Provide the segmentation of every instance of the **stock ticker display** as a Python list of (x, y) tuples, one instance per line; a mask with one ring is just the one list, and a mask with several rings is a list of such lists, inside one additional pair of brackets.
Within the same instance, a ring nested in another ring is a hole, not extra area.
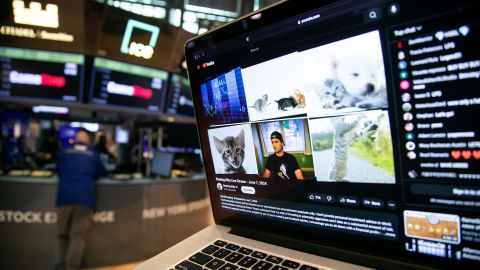
[(99, 105), (109, 105), (135, 108), (161, 112), (168, 80), (168, 72), (164, 71), (102, 58), (94, 58), (90, 92), (90, 102)]
[(4, 97), (13, 97), (43, 99), (71, 102), (81, 102), (82, 96), (84, 69), (84, 56), (79, 54), (64, 53), (25, 49), (4, 47), (0, 47), (0, 65), (2, 77), (0, 95)]

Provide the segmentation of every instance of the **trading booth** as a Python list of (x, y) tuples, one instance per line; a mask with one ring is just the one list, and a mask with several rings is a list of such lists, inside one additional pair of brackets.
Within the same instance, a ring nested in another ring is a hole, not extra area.
[(15, 0), (0, 3), (0, 32), (0, 126), (1, 130), (0, 189), (0, 269), (50, 269), (55, 262), (56, 236), (55, 198), (57, 185), (56, 158), (59, 150), (72, 146), (76, 132), (80, 129), (88, 130), (108, 172), (97, 183), (97, 207), (93, 215), (94, 224), (90, 233), (84, 260), (85, 267), (105, 266), (144, 260), (167, 248), (211, 223), (210, 208), (196, 130), (189, 84), (181, 64), (183, 60), (182, 44), (193, 35), (165, 22), (132, 14), (94, 1), (68, 1), (52, 0), (40, 3)]

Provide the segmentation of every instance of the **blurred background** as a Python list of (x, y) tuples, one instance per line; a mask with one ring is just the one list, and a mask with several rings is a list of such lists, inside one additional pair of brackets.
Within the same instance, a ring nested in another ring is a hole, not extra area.
[(187, 76), (183, 46), (188, 39), (275, 2), (270, 0), (234, 0), (224, 1), (196, 0), (170, 1), (148, 0), (115, 1), (57, 0), (35, 1), (5, 0), (0, 3), (0, 126), (0, 239), (0, 269), (53, 269), (56, 258), (55, 196), (57, 184), (56, 159), (60, 150), (73, 146), (76, 132), (81, 129), (88, 130), (107, 172), (97, 183), (97, 204), (83, 262), (87, 269), (129, 269), (203, 228), (213, 223), (195, 123), (191, 93)]

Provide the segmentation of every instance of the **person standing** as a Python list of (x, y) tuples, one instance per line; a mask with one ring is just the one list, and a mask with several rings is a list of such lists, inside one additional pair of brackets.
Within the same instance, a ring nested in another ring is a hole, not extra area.
[(62, 150), (59, 154), (57, 162), (58, 186), (56, 201), (59, 259), (57, 266), (58, 270), (63, 269), (72, 270), (81, 268), (82, 259), (86, 242), (87, 233), (92, 223), (92, 215), (95, 204), (95, 181), (103, 174), (105, 170), (102, 164), (98, 153), (94, 148), (90, 146), (91, 141), (89, 133), (84, 130), (79, 130), (76, 135), (73, 147)]
[(302, 172), (297, 161), (294, 156), (284, 151), (283, 149), (285, 145), (282, 134), (277, 131), (273, 131), (270, 136), (273, 149), (274, 149), (274, 153), (267, 158), (265, 171), (263, 177), (270, 178), (292, 179), (303, 180), (304, 178)]

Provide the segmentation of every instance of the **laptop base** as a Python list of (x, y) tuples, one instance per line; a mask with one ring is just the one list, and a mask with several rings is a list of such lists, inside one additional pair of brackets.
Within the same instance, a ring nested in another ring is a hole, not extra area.
[(302, 252), (250, 239), (230, 233), (230, 228), (220, 225), (212, 225), (191, 236), (168, 249), (137, 266), (134, 270), (147, 270), (170, 269), (175, 269), (175, 265), (183, 261), (212, 243), (216, 240), (220, 239), (225, 241), (243, 246), (256, 250), (265, 252), (294, 260), (298, 262), (316, 266), (320, 269), (365, 270), (370, 268), (331, 259)]

